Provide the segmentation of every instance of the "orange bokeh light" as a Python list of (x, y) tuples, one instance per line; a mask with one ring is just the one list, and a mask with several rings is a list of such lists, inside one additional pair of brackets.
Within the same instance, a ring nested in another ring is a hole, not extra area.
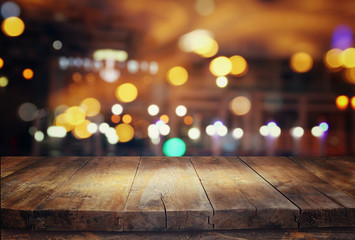
[(111, 117), (111, 121), (114, 123), (119, 123), (120, 121), (120, 116), (118, 115), (112, 115)]
[(3, 59), (1, 57), (0, 59), (0, 69), (3, 67), (4, 63)]
[(131, 123), (132, 122), (132, 118), (131, 115), (127, 114), (126, 114), (122, 117), (122, 121), (127, 124)]
[(354, 111), (355, 109), (355, 96), (353, 96), (350, 101), (351, 106)]
[(337, 108), (341, 110), (345, 110), (347, 107), (349, 103), (349, 99), (348, 97), (344, 95), (341, 95), (337, 97), (336, 100), (336, 104)]
[(28, 68), (24, 70), (23, 69), (23, 74), (22, 74), (24, 78), (28, 80), (32, 79), (34, 75), (33, 70), (32, 70)]
[(192, 124), (194, 120), (193, 121), (193, 117), (189, 116), (185, 116), (184, 119), (184, 123), (187, 125), (191, 125)]
[(166, 123), (166, 125), (169, 121), (169, 117), (165, 114), (163, 115), (161, 115), (160, 120)]

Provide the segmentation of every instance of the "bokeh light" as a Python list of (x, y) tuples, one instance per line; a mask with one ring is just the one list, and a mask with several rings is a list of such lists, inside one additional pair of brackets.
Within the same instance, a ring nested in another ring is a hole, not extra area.
[(162, 125), (157, 125), (159, 130), (159, 133), (164, 136), (167, 136), (170, 132), (170, 126), (166, 124), (160, 124)]
[(85, 112), (88, 117), (92, 117), (97, 115), (100, 111), (101, 109), (101, 105), (99, 101), (97, 99), (93, 98), (85, 98), (80, 104), (80, 106)]
[(148, 135), (151, 139), (155, 139), (159, 137), (160, 132), (158, 126), (154, 124), (150, 124), (148, 127)]
[(67, 132), (65, 128), (61, 126), (51, 126), (47, 128), (47, 135), (51, 137), (58, 138), (64, 138), (67, 134)]
[(269, 135), (270, 133), (269, 128), (265, 125), (264, 125), (260, 127), (259, 132), (261, 135), (265, 137)]
[(319, 125), (320, 129), (324, 132), (328, 131), (329, 127), (328, 123), (324, 122), (321, 122)]
[(347, 82), (351, 84), (355, 84), (355, 67), (353, 68), (349, 68), (345, 70), (345, 77)]
[(42, 142), (44, 139), (44, 133), (41, 131), (36, 131), (34, 134), (34, 139), (38, 142)]
[(157, 105), (153, 104), (149, 106), (147, 110), (148, 110), (148, 114), (152, 116), (156, 116), (159, 112), (159, 107)]
[(223, 88), (227, 86), (228, 84), (228, 79), (224, 76), (220, 76), (222, 77), (218, 77), (216, 80), (216, 85), (221, 88)]
[(25, 26), (24, 22), (19, 18), (17, 17), (11, 17), (4, 19), (1, 26), (2, 30), (4, 33), (6, 35), (10, 37), (15, 37), (19, 36), (24, 32)]
[(88, 138), (93, 134), (88, 130), (88, 126), (91, 122), (89, 120), (85, 119), (80, 124), (76, 125), (75, 126), (72, 132), (74, 136), (78, 139), (83, 139)]
[(132, 116), (128, 114), (124, 114), (126, 115), (123, 115), (122, 119), (123, 123), (124, 123), (128, 124), (132, 122)]
[(304, 134), (304, 129), (302, 127), (296, 126), (298, 127), (294, 127), (290, 129), (290, 133), (292, 137), (297, 138), (299, 138), (303, 136)]
[(337, 97), (335, 101), (336, 103), (337, 108), (340, 110), (345, 110), (347, 107), (349, 103), (349, 99), (348, 97), (344, 95), (341, 95)]
[(342, 65), (342, 61), (341, 57), (342, 55), (342, 51), (341, 49), (333, 48), (335, 49), (330, 49), (325, 55), (323, 60), (324, 60), (325, 65), (330, 69), (339, 69)]
[(52, 123), (56, 126), (60, 126), (65, 128), (67, 132), (71, 131), (74, 127), (75, 126), (71, 124), (67, 121), (66, 114), (67, 113), (62, 113), (58, 115), (57, 115), (54, 120), (54, 123)]
[(307, 53), (301, 52), (299, 52), (292, 55), (290, 62), (290, 66), (292, 70), (299, 73), (303, 73), (307, 72), (312, 68), (313, 64), (313, 60), (311, 56)]
[(65, 111), (65, 116), (66, 122), (67, 122), (71, 125), (75, 125), (73, 126), (79, 125), (85, 122), (86, 115), (83, 109), (77, 106), (74, 106), (69, 108)]
[(212, 136), (216, 134), (216, 129), (214, 125), (209, 125), (206, 127), (206, 131), (207, 135)]
[(355, 48), (346, 48), (342, 53), (341, 57), (343, 65), (346, 68), (351, 68), (355, 67)]
[(4, 64), (4, 61), (1, 57), (0, 59), (0, 70), (2, 68)]
[(0, 87), (5, 87), (8, 85), (8, 81), (9, 82), (7, 77), (3, 76), (1, 77), (0, 78)]
[(214, 58), (210, 63), (210, 64), (209, 68), (212, 74), (218, 77), (219, 76), (224, 76), (228, 74), (229, 74), (232, 69), (232, 63), (230, 59), (224, 56), (219, 56), (221, 57)]
[(169, 120), (170, 120), (168, 116), (165, 114), (164, 114), (160, 116), (160, 120), (167, 124), (168, 122), (169, 124)]
[(74, 82), (77, 82), (75, 83), (81, 82), (82, 78), (82, 76), (79, 72), (75, 72), (74, 74), (73, 72), (72, 78)]
[(177, 106), (175, 111), (177, 116), (181, 117), (186, 115), (187, 111), (187, 108), (185, 106), (181, 105)]
[(193, 140), (195, 140), (199, 139), (201, 134), (199, 129), (195, 127), (190, 129), (189, 128), (188, 134), (189, 138)]
[(122, 118), (118, 115), (112, 115), (111, 117), (111, 121), (114, 123), (119, 123), (121, 119)]
[(248, 65), (246, 61), (243, 57), (238, 55), (235, 55), (229, 58), (232, 64), (231, 74), (237, 76), (241, 76), (245, 75), (248, 69)]
[(1, 14), (4, 19), (6, 18), (13, 17), (19, 17), (20, 15), (20, 8), (17, 3), (16, 3), (12, 1), (6, 1), (8, 2), (4, 2), (1, 6)]
[(115, 94), (117, 99), (120, 101), (125, 102), (130, 102), (134, 101), (137, 97), (138, 93), (136, 86), (130, 83), (126, 83), (117, 87)]
[(189, 116), (185, 116), (184, 119), (184, 123), (187, 125), (191, 125), (192, 124), (194, 120), (193, 117), (192, 117), (188, 115)]
[(206, 16), (210, 14), (214, 11), (215, 7), (215, 5), (214, 0), (197, 0), (195, 4), (195, 8), (198, 13), (203, 16)]
[(353, 96), (350, 101), (351, 106), (354, 111), (355, 109), (355, 96)]
[(186, 145), (184, 141), (182, 139), (178, 138), (171, 138), (164, 143), (163, 147), (163, 151), (164, 155), (174, 157), (184, 156), (186, 149)]
[(217, 135), (222, 136), (220, 137), (226, 136), (228, 132), (228, 128), (226, 126), (222, 125), (223, 126), (216, 126), (218, 127), (214, 126), (216, 127), (216, 131)]
[(170, 69), (167, 74), (167, 78), (169, 83), (174, 86), (179, 86), (185, 84), (188, 79), (188, 73), (185, 68), (184, 68), (180, 66), (177, 66)]
[(314, 126), (311, 130), (311, 134), (315, 137), (321, 137), (323, 134), (323, 132), (319, 126)]
[(232, 113), (238, 116), (241, 116), (246, 114), (250, 111), (251, 107), (251, 103), (249, 99), (246, 97), (242, 96), (238, 96), (231, 101), (229, 105), (229, 108)]
[(123, 111), (123, 109), (122, 105), (118, 104), (114, 104), (111, 109), (112, 113), (116, 115), (120, 115)]
[(37, 118), (38, 114), (38, 110), (36, 106), (32, 103), (28, 102), (24, 102), (26, 103), (21, 104), (18, 109), (18, 114), (21, 120), (26, 121), (32, 121)]
[(34, 74), (32, 69), (26, 68), (28, 69), (24, 69), (22, 74), (25, 79), (29, 80), (33, 78)]
[(119, 142), (128, 142), (132, 140), (134, 136), (134, 130), (132, 126), (128, 124), (123, 123), (118, 125), (115, 128), (118, 138)]
[(92, 122), (87, 125), (87, 130), (91, 133), (93, 134), (97, 132), (98, 130), (98, 125), (95, 123)]
[(52, 45), (55, 50), (60, 50), (62, 47), (62, 42), (59, 40), (55, 40)]
[(107, 132), (110, 127), (107, 123), (103, 122), (105, 123), (101, 123), (99, 126), (99, 131), (104, 134)]
[(235, 128), (232, 132), (232, 137), (235, 139), (239, 139), (243, 137), (244, 133), (244, 131), (240, 128)]

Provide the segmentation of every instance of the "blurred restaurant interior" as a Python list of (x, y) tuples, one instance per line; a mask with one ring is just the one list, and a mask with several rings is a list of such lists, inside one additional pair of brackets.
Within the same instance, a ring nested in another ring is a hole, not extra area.
[(78, 1), (60, 0), (17, 0), (1, 2), (0, 65), (1, 132), (0, 155), (88, 156), (137, 155), (179, 156), (186, 155), (265, 155), (342, 156), (355, 154), (355, 0), (349, 0), (163, 0), (82, 0)]

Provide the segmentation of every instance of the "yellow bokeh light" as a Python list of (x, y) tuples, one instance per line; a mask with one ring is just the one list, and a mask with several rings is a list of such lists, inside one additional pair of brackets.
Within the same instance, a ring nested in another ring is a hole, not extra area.
[(3, 67), (4, 63), (3, 59), (1, 57), (0, 59), (0, 69)]
[(90, 121), (86, 119), (80, 124), (75, 126), (73, 130), (73, 133), (76, 138), (81, 139), (89, 138), (92, 134), (88, 129), (88, 125), (91, 123)]
[(226, 57), (222, 56), (221, 56), (214, 59), (210, 62), (210, 64), (209, 68), (212, 74), (216, 76), (224, 76), (228, 74), (229, 74), (232, 69), (232, 63), (230, 59)]
[(184, 123), (187, 125), (191, 125), (192, 124), (194, 120), (193, 121), (193, 117), (192, 117), (188, 115), (189, 116), (185, 116), (184, 119)]
[(120, 124), (115, 127), (116, 131), (118, 137), (120, 142), (127, 142), (131, 140), (134, 136), (134, 130), (132, 126), (128, 124), (123, 123), (121, 124)]
[(294, 54), (291, 58), (290, 62), (290, 66), (292, 70), (299, 73), (303, 73), (307, 72), (311, 69), (313, 65), (313, 61), (312, 57), (308, 54), (303, 52), (301, 52)]
[(170, 119), (169, 118), (166, 114), (164, 114), (160, 116), (160, 120), (167, 124), (168, 123)]
[(345, 74), (345, 75), (347, 82), (352, 83), (350, 84), (355, 84), (355, 67), (353, 68), (346, 69)]
[(80, 106), (85, 112), (88, 117), (92, 117), (97, 115), (100, 112), (101, 106), (100, 102), (97, 99), (93, 98), (85, 98), (80, 104)]
[(348, 48), (343, 51), (341, 57), (343, 65), (346, 68), (351, 68), (355, 67), (355, 48)]
[(209, 49), (210, 50), (202, 53), (200, 53), (200, 56), (207, 58), (212, 57), (217, 54), (219, 48), (218, 43), (214, 40), (212, 38), (212, 44)]
[(74, 106), (67, 109), (66, 108), (65, 114), (66, 122), (70, 124), (75, 126), (78, 125), (82, 124), (85, 120), (86, 116), (85, 111), (81, 108), (77, 106)]
[(123, 115), (122, 119), (123, 123), (124, 123), (128, 124), (132, 122), (132, 118), (131, 115), (127, 114)]
[(170, 84), (174, 85), (175, 86), (179, 86), (185, 84), (188, 79), (188, 73), (185, 68), (184, 68), (180, 66), (177, 66), (170, 69), (167, 74), (167, 78)]
[(137, 97), (138, 93), (138, 91), (134, 84), (129, 83), (125, 83), (117, 87), (115, 94), (116, 97), (119, 101), (124, 102), (130, 102), (134, 101)]
[(335, 103), (336, 101), (336, 105), (339, 110), (345, 110), (347, 107), (349, 103), (349, 99), (348, 97), (344, 95), (341, 95), (337, 97)]
[(352, 109), (354, 109), (355, 111), (355, 96), (353, 96), (350, 101), (350, 102)]
[(342, 50), (340, 49), (335, 48), (330, 50), (325, 54), (324, 61), (325, 64), (328, 68), (333, 69), (337, 69), (341, 67), (342, 65), (342, 58), (341, 60)]
[(230, 56), (230, 60), (232, 64), (232, 67), (231, 74), (237, 76), (241, 76), (245, 75), (247, 71), (248, 65), (246, 61), (242, 56), (236, 55), (231, 57)]
[(8, 84), (8, 78), (4, 76), (3, 76), (1, 77), (0, 78), (0, 87), (6, 87)]
[(249, 112), (251, 108), (251, 104), (250, 100), (246, 97), (242, 96), (238, 96), (231, 101), (229, 105), (229, 108), (232, 113), (238, 116), (244, 115), (248, 113)]
[(61, 126), (65, 128), (67, 132), (71, 131), (74, 127), (75, 126), (67, 122), (66, 118), (66, 114), (64, 113), (61, 114), (57, 115), (54, 120), (54, 124), (53, 125), (57, 126)]
[(25, 26), (24, 22), (19, 18), (17, 17), (10, 17), (3, 20), (1, 28), (5, 35), (9, 36), (10, 37), (16, 37), (20, 35), (24, 32)]
[(23, 70), (23, 74), (22, 74), (24, 78), (28, 80), (32, 79), (34, 75), (33, 70), (32, 70), (28, 68)]

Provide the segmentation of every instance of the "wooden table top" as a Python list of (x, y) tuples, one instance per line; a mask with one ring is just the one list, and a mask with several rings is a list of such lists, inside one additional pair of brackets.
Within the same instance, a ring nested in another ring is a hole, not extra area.
[(1, 157), (1, 227), (34, 230), (65, 231), (163, 231), (213, 230), (230, 229), (279, 229), (332, 228), (355, 227), (355, 157), (248, 157), (241, 157)]

